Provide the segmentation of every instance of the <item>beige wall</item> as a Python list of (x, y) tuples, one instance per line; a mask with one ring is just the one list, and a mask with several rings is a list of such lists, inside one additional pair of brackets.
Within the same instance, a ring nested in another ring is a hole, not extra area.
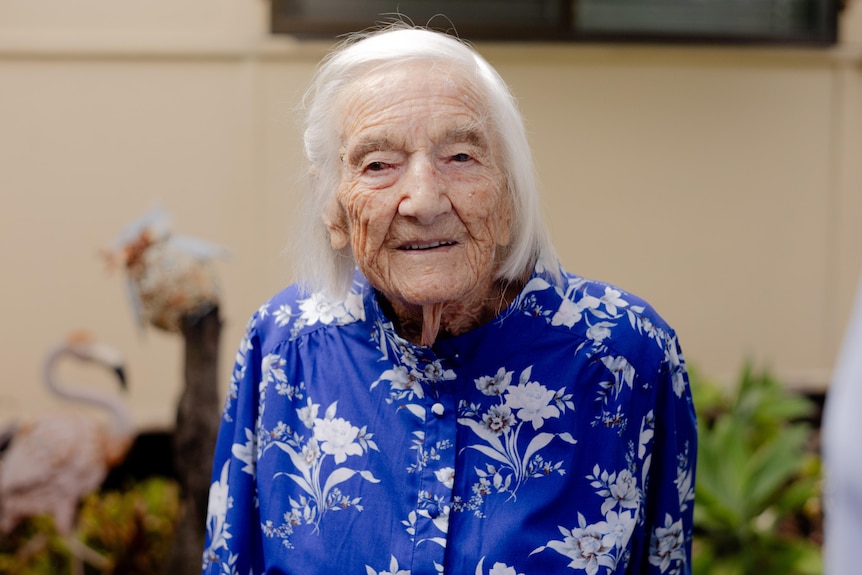
[[(581, 274), (612, 281), (651, 300), (679, 331), (688, 360), (708, 375), (730, 383), (747, 355), (775, 369), (789, 384), (826, 384), (862, 266), (862, 66), (862, 17), (855, 3), (844, 17), (844, 44), (830, 51), (741, 48), (479, 44), (479, 49), (498, 67), (521, 100), (536, 155), (550, 224), (566, 267)], [(300, 148), (291, 110), (327, 45), (267, 37), (265, 2), (257, 0), (79, 0), (73, 4), (39, 0), (0, 0), (0, 264), (3, 280), (0, 302), (0, 422), (57, 407), (39, 385), (41, 360), (50, 343), (73, 329), (86, 328), (123, 350), (128, 358), (135, 415), (141, 426), (170, 424), (181, 381), (182, 341), (177, 337), (150, 329), (139, 336), (127, 305), (121, 276), (108, 273), (97, 254), (129, 222), (158, 202), (174, 216), (176, 230), (232, 248), (235, 257), (217, 267), (223, 286), (222, 390), (246, 319), (261, 302), (289, 280), (283, 247), (292, 226)], [(109, 388), (108, 378), (76, 366), (63, 366), (65, 377)]]

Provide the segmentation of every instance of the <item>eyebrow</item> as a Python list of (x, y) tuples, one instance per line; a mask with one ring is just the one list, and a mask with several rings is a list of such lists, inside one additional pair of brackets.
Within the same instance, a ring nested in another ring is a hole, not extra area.
[(373, 152), (391, 150), (395, 147), (392, 141), (388, 138), (384, 136), (382, 137), (376, 137), (361, 141), (354, 147), (350, 151), (348, 158), (348, 164), (352, 166), (358, 165), (366, 155)]
[(487, 139), (483, 131), (475, 126), (467, 126), (448, 130), (443, 141), (447, 143), (466, 143), (476, 147), (486, 149), (487, 147)]

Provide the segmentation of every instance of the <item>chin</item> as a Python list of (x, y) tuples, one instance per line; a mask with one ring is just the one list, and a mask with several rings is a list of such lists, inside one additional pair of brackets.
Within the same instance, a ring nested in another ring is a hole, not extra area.
[(397, 296), (403, 301), (413, 305), (428, 305), (464, 302), (474, 290), (467, 288), (453, 287), (443, 289), (422, 289), (400, 290), (396, 292)]
[[(492, 286), (493, 281), (489, 278), (484, 286), (480, 285), (481, 279), (472, 274), (451, 272), (456, 271), (466, 271), (463, 263), (453, 258), (444, 265), (406, 266), (391, 266), (386, 270), (368, 270), (372, 275), (366, 275), (372, 284), (389, 298), (394, 298), (410, 305), (422, 306), (443, 303), (467, 303), (475, 294), (483, 293)], [(393, 277), (398, 281), (390, 281)]]

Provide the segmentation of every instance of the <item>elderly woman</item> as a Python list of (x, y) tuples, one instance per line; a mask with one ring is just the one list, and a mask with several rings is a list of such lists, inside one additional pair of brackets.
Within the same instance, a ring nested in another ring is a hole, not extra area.
[(611, 286), (562, 272), (543, 226), (524, 125), (507, 86), (481, 55), (455, 38), (423, 29), (396, 27), (352, 38), (323, 62), (307, 95), (305, 140), (310, 187), (298, 260), (301, 283), (278, 294), (253, 315), (237, 357), (215, 456), (203, 572), (211, 574), (412, 574), (689, 573), (697, 432), (686, 372), (675, 333), (646, 302)]

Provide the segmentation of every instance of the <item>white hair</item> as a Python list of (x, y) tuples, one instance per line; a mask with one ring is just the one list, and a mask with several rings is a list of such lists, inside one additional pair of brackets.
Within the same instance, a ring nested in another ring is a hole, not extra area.
[(350, 245), (339, 251), (332, 249), (323, 217), (335, 197), (341, 174), (339, 118), (341, 96), (349, 89), (354, 81), (373, 69), (420, 60), (430, 60), (456, 65), (488, 105), (490, 128), (500, 148), (500, 160), (514, 208), (510, 242), (495, 278), (504, 281), (518, 281), (527, 278), (540, 257), (549, 262), (552, 276), (559, 279), (555, 253), (543, 221), (533, 162), (523, 120), (511, 91), (493, 67), (464, 41), (443, 33), (399, 23), (383, 29), (351, 35), (321, 62), (303, 100), (305, 153), (308, 164), (308, 192), (302, 204), (294, 249), (294, 268), (298, 282), (308, 291), (321, 291), (333, 298), (342, 298), (350, 288), (356, 263)]

